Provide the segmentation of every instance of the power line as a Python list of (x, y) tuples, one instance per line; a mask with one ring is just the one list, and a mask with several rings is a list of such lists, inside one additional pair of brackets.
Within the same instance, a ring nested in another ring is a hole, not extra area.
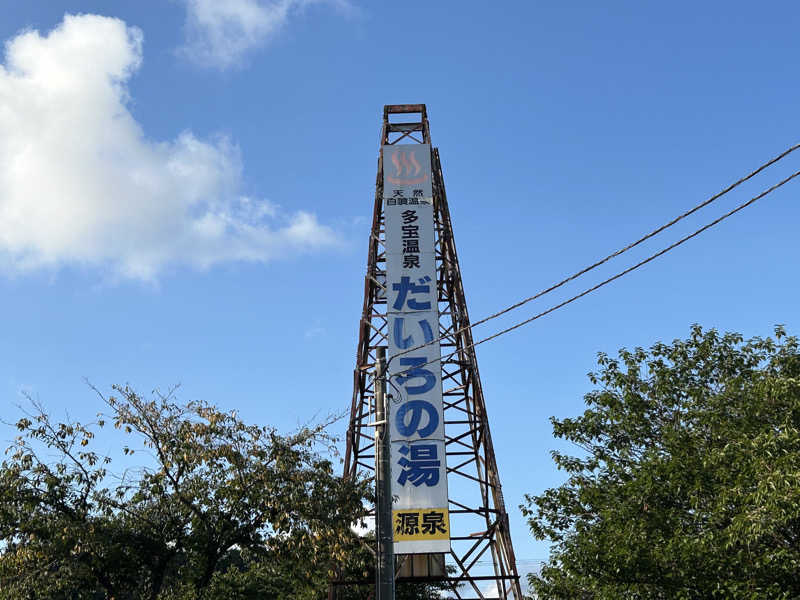
[[(616, 280), (663, 255), (721, 222), (727, 218), (749, 206), (800, 175), (800, 170), (792, 174), (749, 200), (726, 213), (697, 230), (643, 260), (572, 297), (514, 325), (450, 353), (446, 356), (435, 358), (421, 365), (414, 365), (413, 369), (421, 368), (428, 365), (448, 359), (463, 351), (470, 349), (515, 330), (565, 306)], [(391, 375), (393, 377), (409, 373), (410, 368)]]
[(387, 368), (393, 359), (402, 355), (410, 353), (432, 344), (444, 338), (457, 335), (468, 329), (472, 329), (480, 325), (518, 308), (555, 290), (648, 240), (713, 202), (763, 171), (799, 148), (800, 143), (792, 146), (719, 192), (711, 197), (633, 242), (543, 290), (484, 318), (474, 323), (465, 326), (446, 336), (440, 336), (430, 341), (402, 351), (389, 358)]

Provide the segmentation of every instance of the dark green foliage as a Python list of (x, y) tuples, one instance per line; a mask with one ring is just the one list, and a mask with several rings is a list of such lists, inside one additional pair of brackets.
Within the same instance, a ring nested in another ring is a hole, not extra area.
[[(316, 442), (325, 441), (324, 425), (283, 437), (270, 428), (246, 425), (232, 413), (224, 413), (204, 403), (176, 404), (168, 394), (147, 402), (128, 388), (115, 388), (118, 397), (105, 399), (111, 413), (90, 426), (74, 423), (55, 423), (37, 404), (33, 413), (17, 422), (18, 435), (0, 468), (0, 600), (32, 600), (178, 600), (255, 599), (308, 600), (324, 597), (333, 566), (347, 562), (362, 543), (350, 528), (363, 517), (369, 482), (348, 481), (333, 474), (333, 465), (314, 451)], [(145, 465), (115, 477), (108, 471), (110, 460), (92, 450), (95, 432), (107, 422), (131, 437), (123, 453), (140, 455)]]
[(530, 581), (539, 598), (600, 600), (621, 599), (781, 599), (800, 598), (800, 360), (797, 340), (777, 327), (775, 338), (745, 340), (738, 334), (721, 334), (695, 326), (689, 339), (654, 345), (650, 350), (620, 351), (618, 360), (600, 354), (600, 371), (589, 376), (598, 389), (586, 395), (587, 411), (576, 419), (552, 420), (555, 435), (576, 444), (583, 452), (576, 457), (553, 452), (555, 463), (569, 475), (566, 483), (539, 496), (527, 496), (523, 508), (535, 537), (554, 541), (550, 562)]

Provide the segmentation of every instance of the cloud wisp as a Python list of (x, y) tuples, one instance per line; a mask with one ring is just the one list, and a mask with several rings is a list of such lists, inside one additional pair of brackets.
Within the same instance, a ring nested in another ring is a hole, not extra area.
[(171, 141), (150, 140), (128, 109), (128, 81), (142, 63), (142, 32), (118, 19), (92, 15), (66, 16), (60, 25), (43, 37), (36, 31), (27, 31), (6, 42), (5, 64), (0, 64), (0, 270), (12, 273), (71, 265), (107, 268), (117, 277), (154, 281), (166, 267), (185, 266), (203, 269), (225, 261), (266, 261), (338, 244), (336, 234), (306, 211), (287, 215), (270, 203), (241, 196), (242, 167), (238, 148), (226, 138), (203, 141), (187, 130)]
[(269, 42), (288, 24), (290, 18), (312, 4), (327, 4), (342, 14), (354, 14), (355, 7), (347, 0), (185, 0), (186, 6), (185, 44), (180, 48), (180, 54), (201, 66), (222, 69), (239, 66), (247, 54)]

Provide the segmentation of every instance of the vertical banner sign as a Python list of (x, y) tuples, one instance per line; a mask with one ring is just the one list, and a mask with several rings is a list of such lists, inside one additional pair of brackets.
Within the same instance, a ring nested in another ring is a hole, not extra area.
[(434, 244), (434, 224), (431, 173), (431, 149), (429, 144), (383, 145), (384, 201), (386, 252), (389, 377), (391, 383), (386, 389), (392, 396), (389, 411), (393, 507), (392, 516), (395, 552), (404, 554), (449, 552), (450, 540), (440, 353), (440, 344), (436, 342), (409, 353), (402, 352), (438, 338), (439, 330)]

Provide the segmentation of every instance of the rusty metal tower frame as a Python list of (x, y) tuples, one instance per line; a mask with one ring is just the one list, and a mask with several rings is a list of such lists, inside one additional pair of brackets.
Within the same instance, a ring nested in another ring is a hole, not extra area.
[[(412, 579), (416, 581), (445, 581), (449, 588), (448, 597), (462, 600), (492, 598), (523, 600), (521, 590), (478, 368), (454, 238), (438, 149), (432, 147), (433, 189), (437, 286), (440, 316), (439, 331), (443, 358), (441, 362), (451, 529), (451, 551), (444, 559), (450, 567), (449, 573)], [(379, 157), (372, 225), (369, 242), (362, 317), (360, 322), (353, 393), (345, 457), (345, 475), (350, 476), (375, 470), (375, 451), (374, 432), (368, 424), (375, 421), (374, 382), (373, 373), (377, 348), (387, 344), (386, 285), (383, 201), (383, 164)], [(430, 131), (425, 104), (389, 105), (384, 107), (381, 144), (431, 144)]]

